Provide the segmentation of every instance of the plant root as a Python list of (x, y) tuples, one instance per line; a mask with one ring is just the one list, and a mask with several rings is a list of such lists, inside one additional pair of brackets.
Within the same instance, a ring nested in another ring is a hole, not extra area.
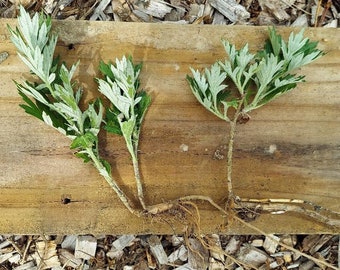
[[(190, 248), (189, 237), (193, 237), (200, 241), (205, 248), (211, 251), (219, 252), (229, 258), (233, 262), (241, 266), (248, 268), (254, 268), (253, 266), (245, 264), (239, 261), (231, 255), (222, 250), (218, 249), (214, 246), (209, 245), (202, 235), (200, 225), (200, 216), (198, 206), (192, 201), (203, 201), (207, 202), (228, 218), (228, 220), (234, 220), (249, 228), (255, 232), (267, 237), (286, 249), (304, 257), (319, 265), (322, 265), (331, 269), (338, 269), (331, 264), (302, 252), (277, 240), (272, 236), (260, 229), (239, 217), (235, 213), (240, 207), (239, 203), (252, 203), (251, 205), (255, 211), (265, 211), (266, 207), (262, 206), (265, 205), (272, 207), (268, 202), (272, 204), (279, 202), (281, 203), (276, 205), (275, 209), (281, 211), (285, 208), (285, 212), (292, 211), (304, 214), (311, 217), (316, 218), (316, 216), (311, 214), (312, 210), (306, 211), (302, 205), (298, 207), (294, 204), (291, 208), (288, 203), (287, 205), (288, 199), (269, 199), (265, 200), (243, 199), (237, 198), (235, 202), (235, 209), (228, 209), (226, 210), (221, 207), (208, 196), (194, 195), (179, 198), (179, 199), (164, 203), (154, 205), (146, 208), (153, 212), (147, 213), (153, 215), (154, 217), (168, 215), (179, 218), (180, 221), (186, 220), (186, 227), (185, 234), (187, 247)], [(292, 203), (314, 206), (312, 203), (300, 200), (288, 200)], [(326, 209), (324, 211), (329, 211), (334, 214), (339, 215), (330, 210)], [(317, 214), (315, 209), (313, 214)], [(319, 217), (316, 219), (322, 221)]]
[(263, 213), (265, 212), (273, 214), (282, 214), (288, 212), (295, 212), (304, 215), (329, 226), (340, 228), (340, 214), (331, 210), (307, 201), (296, 199), (252, 199), (236, 198), (236, 202), (234, 210), (238, 212), (246, 211), (251, 213), (255, 217), (259, 215), (259, 213)]

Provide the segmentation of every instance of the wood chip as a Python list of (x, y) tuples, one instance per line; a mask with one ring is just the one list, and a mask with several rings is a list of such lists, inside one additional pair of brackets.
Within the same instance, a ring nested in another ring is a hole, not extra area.
[(124, 255), (124, 251), (122, 250), (111, 250), (107, 252), (106, 256), (112, 259), (114, 259), (118, 260)]
[(329, 23), (324, 26), (324, 28), (337, 28), (338, 26), (338, 20), (336, 19), (334, 20), (333, 20)]
[[(280, 238), (274, 235), (270, 235), (270, 237), (267, 236), (263, 244), (263, 248), (270, 254), (276, 253), (275, 252), (278, 246), (278, 242), (280, 239)], [(275, 241), (271, 238), (273, 238), (278, 241)]]
[(144, 12), (140, 10), (136, 9), (135, 8), (132, 12), (136, 19), (137, 18), (139, 19), (137, 20), (132, 19), (132, 21), (136, 21), (140, 20), (146, 22), (156, 22), (153, 18)]
[(238, 256), (237, 254), (237, 259), (244, 263), (249, 264), (255, 267), (259, 267), (268, 261), (272, 260), (265, 252), (259, 249), (248, 244), (243, 244), (240, 249)]
[(38, 268), (35, 264), (34, 261), (30, 261), (26, 263), (18, 266), (12, 269), (15, 270), (38, 270)]
[(323, 246), (334, 236), (330, 235), (322, 235), (314, 245), (309, 249), (309, 253), (312, 254), (314, 254), (320, 250), (322, 246)]
[(227, 20), (220, 12), (216, 11), (215, 11), (213, 19), (212, 24), (217, 25), (225, 25), (227, 24)]
[[(9, 265), (13, 270), (19, 263), (19, 270), (47, 269), (46, 261), (51, 266), (49, 261), (43, 260), (37, 254), (38, 248), (43, 256), (48, 257), (49, 249), (54, 252), (49, 253), (55, 258), (56, 246), (66, 246), (71, 249), (59, 248), (57, 255), (60, 262), (49, 269), (53, 270), (74, 269), (107, 269), (111, 268), (140, 270), (157, 269), (169, 269), (169, 265), (177, 266), (177, 270), (207, 269), (212, 270), (238, 269), (235, 262), (228, 257), (224, 258), (223, 250), (233, 253), (233, 257), (242, 263), (252, 265), (258, 270), (279, 269), (290, 269), (299, 268), (303, 270), (310, 270), (325, 269), (323, 265), (313, 262), (301, 256), (296, 256), (295, 251), (289, 251), (281, 247), (278, 252), (268, 254), (274, 249), (269, 237), (264, 242), (261, 236), (257, 237), (251, 236), (225, 236), (214, 234), (205, 237), (205, 243), (211, 247), (210, 254), (199, 239), (190, 239), (187, 243), (183, 238), (175, 235), (165, 236), (145, 236), (123, 235), (118, 237), (112, 236), (102, 236), (90, 237), (96, 244), (96, 256), (89, 259), (76, 258), (72, 249), (72, 240), (75, 236), (64, 237), (48, 236), (43, 238), (19, 236), (12, 236), (0, 237), (1, 244), (5, 247), (0, 250), (0, 270), (2, 265)], [(329, 262), (336, 266), (338, 262), (339, 242), (339, 235), (310, 235), (298, 238), (294, 235), (280, 235), (280, 241), (292, 247), (298, 247), (308, 254), (312, 252), (314, 257), (320, 260)], [(151, 246), (156, 246), (157, 253), (170, 254), (167, 259), (163, 258), (163, 266), (159, 262), (161, 256), (151, 251)], [(268, 251), (264, 252), (262, 247), (267, 245)], [(47, 246), (42, 253), (43, 244)], [(53, 243), (53, 247), (49, 248), (49, 243)], [(254, 245), (262, 246), (257, 249)], [(23, 259), (21, 252), (25, 253)], [(221, 253), (217, 251), (221, 248)]]
[(101, 0), (99, 3), (99, 4), (95, 10), (90, 18), (90, 20), (96, 20), (101, 19), (103, 21), (107, 20), (104, 11), (108, 5), (109, 3), (110, 5), (111, 0)]
[(299, 270), (310, 270), (314, 267), (315, 263), (312, 261), (309, 261), (305, 262), (299, 265)]
[(262, 247), (264, 242), (263, 239), (254, 239), (251, 243), (252, 246), (257, 247)]
[(76, 241), (75, 252), (75, 257), (77, 258), (81, 258), (87, 260), (88, 260), (94, 257), (97, 245), (97, 241), (95, 237), (91, 236), (78, 236)]
[(320, 6), (318, 10), (317, 5), (315, 5), (311, 7), (311, 14), (312, 12), (311, 23), (313, 25), (315, 25), (316, 21), (316, 18), (320, 18), (319, 17), (323, 12), (323, 8), (320, 4)]
[(309, 235), (305, 237), (302, 242), (302, 247), (303, 251), (309, 251), (313, 246), (317, 244), (321, 237), (320, 235)]
[(17, 253), (15, 253), (15, 254), (11, 256), (8, 260), (11, 264), (17, 264), (19, 263), (21, 259), (21, 255)]
[(235, 254), (238, 249), (239, 249), (241, 242), (236, 236), (233, 236), (229, 241), (225, 248), (225, 252), (230, 255)]
[(5, 248), (11, 245), (11, 243), (9, 241), (5, 240), (1, 242), (0, 245), (0, 252), (1, 250), (1, 249)]
[(280, 241), (285, 244), (291, 247), (294, 247), (297, 243), (297, 236), (295, 235), (284, 235), (280, 237), (281, 239)]
[(224, 255), (222, 251), (223, 251), (221, 246), (221, 242), (219, 236), (216, 234), (212, 234), (208, 239), (208, 243), (212, 248), (210, 251), (210, 256), (219, 261), (224, 261)]
[(10, 258), (12, 257), (15, 252), (15, 251), (12, 252), (0, 255), (0, 264), (4, 263), (5, 262)]
[(256, 24), (261, 26), (262, 25), (271, 25), (275, 24), (275, 20), (269, 13), (265, 11), (261, 11), (257, 17), (256, 22)]
[(270, 13), (280, 22), (284, 21), (289, 19), (290, 17), (285, 10), (289, 5), (287, 5), (287, 1), (285, 2), (284, 2), (280, 0), (262, 0), (260, 1), (259, 2), (262, 9), (263, 10), (265, 10)]
[(173, 269), (175, 270), (192, 270), (191, 265), (190, 267), (189, 263), (187, 263), (183, 265), (176, 268)]
[(337, 257), (338, 260), (338, 267), (340, 270), (340, 238), (339, 236), (338, 243), (338, 250), (337, 248), (338, 258)]
[(168, 261), (167, 255), (165, 252), (160, 240), (158, 236), (154, 235), (153, 235), (149, 237), (147, 241), (148, 241), (150, 248), (150, 250), (153, 255), (156, 259), (159, 265), (163, 265), (167, 263)]
[(167, 13), (164, 18), (165, 21), (170, 21), (175, 22), (179, 21), (182, 16), (183, 16), (179, 10), (177, 9), (173, 9), (169, 12), (171, 13)]
[(82, 263), (82, 260), (77, 258), (75, 258), (74, 254), (65, 249), (60, 249), (59, 252), (59, 257), (62, 265), (70, 267), (75, 268), (79, 267)]
[(154, 17), (161, 19), (163, 19), (165, 15), (171, 12), (172, 8), (172, 7), (169, 6), (167, 2), (159, 0), (150, 0), (145, 3), (144, 1), (139, 1), (135, 2), (135, 9), (148, 15)]
[(136, 238), (134, 235), (124, 235), (122, 236), (121, 236), (116, 240), (112, 243), (112, 249), (118, 250), (122, 250), (126, 247), (130, 245)]
[(189, 239), (188, 256), (188, 262), (192, 269), (207, 269), (209, 262), (209, 254), (207, 249), (205, 249), (199, 240), (192, 238)]
[(212, 6), (222, 14), (228, 18), (231, 22), (243, 21), (249, 18), (250, 14), (244, 7), (233, 0), (209, 0), (209, 4)]
[(153, 256), (150, 253), (148, 249), (146, 250), (147, 264), (150, 269), (156, 269), (157, 267), (157, 263)]
[(209, 264), (209, 268), (207, 269), (212, 270), (224, 270), (225, 268), (224, 264), (220, 261), (215, 260), (214, 258), (210, 258)]
[[(279, 269), (279, 268), (282, 264), (283, 262), (274, 261), (269, 264), (269, 269)], [(263, 265), (263, 266), (258, 269), (261, 270), (266, 270), (268, 269), (268, 265), (266, 264)]]
[(51, 240), (49, 241), (40, 241), (36, 242), (36, 251), (33, 255), (34, 258), (38, 265), (39, 269), (48, 269), (54, 267), (60, 266), (61, 265), (57, 254), (57, 246), (55, 242), (56, 241)]
[(294, 27), (307, 27), (308, 25), (308, 19), (306, 14), (303, 14), (301, 15), (293, 22), (291, 26)]
[(196, 4), (192, 4), (190, 7), (189, 13), (188, 13), (187, 17), (189, 21), (189, 23), (192, 23), (200, 17), (202, 17), (204, 10), (205, 5), (201, 4), (202, 5)]
[(173, 263), (177, 261), (177, 260), (186, 261), (188, 258), (188, 252), (185, 246), (183, 245), (180, 246), (180, 247), (173, 252), (168, 256), (168, 262)]
[(284, 260), (286, 264), (288, 264), (292, 262), (292, 255), (288, 253), (287, 253), (283, 255), (283, 260)]
[(182, 244), (184, 240), (184, 238), (179, 236), (174, 235), (172, 236), (171, 237), (171, 242), (174, 247), (178, 246)]
[(61, 246), (63, 249), (74, 250), (75, 250), (77, 236), (75, 235), (70, 235), (66, 236), (63, 240), (61, 244)]

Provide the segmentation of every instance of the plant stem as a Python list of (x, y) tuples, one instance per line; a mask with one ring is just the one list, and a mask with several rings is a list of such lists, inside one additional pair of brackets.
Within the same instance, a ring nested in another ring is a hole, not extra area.
[(87, 148), (86, 150), (88, 154), (91, 158), (94, 164), (94, 165), (107, 182), (114, 191), (115, 191), (119, 198), (127, 209), (133, 214), (139, 216), (141, 215), (139, 211), (135, 210), (135, 207), (134, 207), (132, 202), (120, 188), (117, 184), (113, 177), (109, 174), (104, 166), (100, 160), (95, 153), (94, 153), (92, 148)]
[(129, 137), (124, 136), (128, 150), (130, 154), (132, 160), (134, 171), (136, 185), (138, 198), (143, 209), (144, 209), (145, 211), (146, 207), (144, 200), (143, 187), (140, 175), (139, 167), (139, 163), (137, 155), (138, 141), (138, 136), (137, 139)]
[(233, 190), (232, 177), (233, 157), (234, 144), (234, 140), (236, 129), (237, 122), (241, 114), (241, 110), (243, 106), (245, 99), (245, 95), (242, 95), (238, 106), (234, 115), (234, 119), (230, 122), (229, 141), (228, 147), (227, 164), (227, 182), (228, 194), (227, 201), (228, 207), (233, 208), (233, 196), (234, 198)]
[(227, 163), (227, 179), (228, 197), (228, 201), (229, 203), (233, 196), (232, 174), (233, 158), (233, 149), (235, 133), (236, 129), (237, 116), (235, 113), (235, 120), (234, 118), (232, 122), (230, 122), (229, 142), (228, 148)]
[(136, 183), (137, 188), (137, 192), (139, 200), (143, 209), (145, 210), (146, 208), (144, 197), (142, 181), (141, 180), (139, 168), (139, 163), (136, 155), (132, 155), (132, 160), (134, 171)]

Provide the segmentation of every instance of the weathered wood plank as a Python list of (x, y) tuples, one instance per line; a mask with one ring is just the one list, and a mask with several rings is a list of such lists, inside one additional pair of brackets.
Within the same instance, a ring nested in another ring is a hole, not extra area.
[[(112, 60), (125, 54), (132, 54), (136, 61), (143, 61), (142, 86), (152, 93), (153, 103), (147, 115), (140, 144), (141, 169), (146, 189), (146, 199), (149, 204), (176, 198), (182, 195), (200, 194), (212, 196), (219, 203), (226, 195), (225, 172), (225, 161), (214, 158), (217, 150), (221, 156), (225, 155), (228, 127), (207, 112), (194, 99), (185, 80), (190, 66), (202, 68), (225, 56), (220, 41), (222, 36), (239, 46), (249, 41), (251, 51), (260, 48), (266, 35), (266, 28), (258, 27), (192, 26), (99, 22), (65, 22), (55, 22), (55, 29), (59, 34), (58, 52), (67, 63), (81, 60), (77, 77), (83, 84), (87, 92), (86, 98), (90, 99), (98, 94), (93, 80), (100, 60)], [(0, 119), (2, 127), (0, 131), (0, 233), (111, 233), (115, 234), (134, 233), (172, 233), (173, 229), (180, 233), (184, 226), (176, 223), (171, 227), (167, 224), (131, 216), (92, 166), (84, 164), (72, 155), (68, 147), (69, 141), (60, 134), (33, 118), (26, 115), (18, 106), (20, 100), (12, 80), (21, 80), (29, 75), (27, 68), (20, 62), (9, 39), (6, 23), (15, 24), (13, 20), (0, 20), (0, 53), (6, 51), (10, 56), (0, 64)], [(311, 39), (320, 41), (320, 48), (329, 52), (322, 59), (303, 69), (307, 83), (299, 85), (298, 89), (253, 113), (251, 121), (239, 127), (236, 138), (235, 153), (234, 184), (236, 194), (244, 197), (265, 198), (297, 198), (311, 201), (334, 210), (339, 210), (340, 166), (340, 119), (339, 115), (340, 103), (339, 81), (340, 33), (338, 29), (307, 29), (306, 33)], [(300, 216), (291, 214), (282, 216), (263, 215), (253, 223), (269, 233), (334, 233), (336, 229), (327, 227)], [(114, 165), (114, 175), (130, 195), (135, 190), (132, 169), (123, 141), (117, 137), (103, 134), (103, 155)], [(203, 232), (252, 233), (249, 229), (235, 223), (226, 226), (224, 218), (217, 212), (203, 204), (201, 216)], [(291, 30), (283, 27), (280, 31), (286, 38)], [(61, 203), (64, 197), (70, 198), (72, 202), (66, 205)], [(183, 143), (188, 146), (188, 151), (183, 152), (180, 147)], [(74, 44), (74, 49), (68, 50), (69, 43)], [(272, 154), (268, 149), (276, 149)]]

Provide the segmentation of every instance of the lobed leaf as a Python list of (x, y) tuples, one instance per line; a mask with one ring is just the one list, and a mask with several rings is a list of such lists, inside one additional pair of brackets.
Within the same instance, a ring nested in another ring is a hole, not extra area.
[(70, 146), (70, 149), (78, 149), (76, 148), (83, 149), (92, 148), (94, 144), (95, 143), (96, 143), (98, 139), (96, 135), (95, 135), (91, 132), (86, 132), (85, 134), (77, 136), (72, 142)]
[[(317, 59), (325, 53), (317, 49), (317, 42), (312, 42), (307, 38), (303, 38), (303, 30), (296, 34), (291, 33), (288, 42), (284, 41), (281, 36), (277, 34), (275, 28), (268, 28), (269, 37), (265, 44), (264, 49), (258, 52), (254, 55), (250, 53), (247, 44), (239, 50), (228, 41), (222, 40), (222, 44), (229, 58), (223, 62), (219, 61), (214, 64), (202, 74), (190, 68), (194, 77), (187, 76), (187, 80), (194, 95), (201, 104), (207, 109), (219, 117), (225, 120), (231, 120), (227, 117), (229, 108), (240, 108), (242, 113), (247, 113), (266, 104), (275, 98), (278, 97), (296, 87), (296, 84), (303, 81), (303, 76), (298, 76), (290, 72)], [(221, 90), (227, 86), (222, 83), (222, 78), (230, 79), (236, 87), (239, 93), (236, 97), (229, 95), (229, 91)], [(221, 73), (217, 68), (217, 64), (222, 68)], [(217, 97), (216, 93), (223, 93)]]

